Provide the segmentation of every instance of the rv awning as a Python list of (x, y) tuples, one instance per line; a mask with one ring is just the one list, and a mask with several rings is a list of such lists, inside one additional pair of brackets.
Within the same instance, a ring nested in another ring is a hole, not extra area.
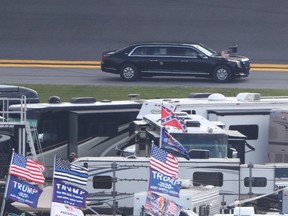
[(227, 133), (229, 138), (240, 138), (244, 139), (247, 138), (247, 137), (238, 131), (236, 130), (226, 130)]
[(207, 110), (207, 112), (208, 114), (213, 113), (219, 116), (230, 115), (269, 115), (270, 113), (270, 109), (260, 109), (262, 108), (256, 109), (235, 109), (229, 108), (231, 109), (223, 109)]
[(141, 126), (149, 124), (145, 121), (143, 120), (138, 120), (133, 122), (135, 123), (133, 124)]

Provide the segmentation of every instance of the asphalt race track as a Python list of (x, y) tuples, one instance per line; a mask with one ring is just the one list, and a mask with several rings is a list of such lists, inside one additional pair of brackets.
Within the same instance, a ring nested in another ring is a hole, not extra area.
[[(269, 0), (251, 0), (247, 1), (231, 0), (131, 0), (51, 0), (47, 1), (31, 0), (22, 1), (12, 0), (0, 0), (0, 69), (1, 83), (8, 83), (13, 81), (13, 74), (17, 77), (23, 75), (24, 82), (31, 74), (36, 73), (30, 82), (41, 76), (51, 76), (43, 73), (49, 71), (56, 76), (65, 76), (62, 72), (68, 69), (55, 68), (51, 69), (32, 68), (27, 75), (27, 70), (19, 65), (15, 67), (14, 63), (20, 60), (32, 61), (39, 60), (90, 61), (101, 61), (101, 52), (122, 47), (133, 42), (146, 41), (182, 41), (186, 42), (193, 41), (200, 42), (215, 50), (219, 51), (233, 45), (238, 45), (239, 53), (250, 58), (252, 64), (280, 64), (285, 66), (284, 72), (288, 70), (288, 60), (287, 56), (288, 50), (288, 1), (284, 0), (273, 1)], [(268, 86), (286, 88), (287, 73), (270, 73), (263, 69), (263, 76), (259, 70), (246, 80), (235, 85), (243, 86), (253, 80), (261, 81), (258, 85), (264, 88)], [(95, 73), (95, 80), (91, 74), (90, 82), (96, 83), (102, 78), (102, 74), (96, 66)], [(108, 74), (103, 74), (103, 79), (108, 82), (112, 81), (119, 82), (119, 77)], [(74, 73), (86, 74), (92, 71), (80, 67), (76, 69), (69, 69)], [(145, 79), (147, 86), (152, 81)], [(3, 59), (7, 64), (7, 59), (10, 64), (3, 65)], [(86, 81), (75, 82), (78, 84)], [(254, 87), (252, 82), (250, 87)]]
[(119, 48), (133, 42), (144, 41), (194, 41), (201, 42), (215, 50), (225, 49), (232, 45), (238, 45), (240, 53), (249, 57), (253, 63), (288, 63), (287, 57), (288, 45), (288, 15), (287, 11), (288, 1), (284, 0), (273, 1), (269, 0), (251, 0), (247, 1), (233, 0), (113, 0), (51, 0), (47, 1), (31, 0), (20, 1), (16, 0), (1, 0), (0, 15), (0, 59), (45, 59), (68, 60), (100, 60), (102, 51)]

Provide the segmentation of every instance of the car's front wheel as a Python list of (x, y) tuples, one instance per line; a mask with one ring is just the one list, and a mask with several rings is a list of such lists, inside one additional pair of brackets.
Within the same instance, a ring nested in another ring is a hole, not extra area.
[(224, 66), (218, 66), (214, 69), (213, 76), (214, 80), (217, 82), (223, 83), (228, 82), (232, 80), (232, 76), (231, 69), (229, 67), (222, 65)]
[(139, 77), (139, 72), (137, 68), (134, 65), (130, 64), (126, 64), (122, 66), (120, 72), (120, 76), (123, 81), (134, 81), (138, 79)]

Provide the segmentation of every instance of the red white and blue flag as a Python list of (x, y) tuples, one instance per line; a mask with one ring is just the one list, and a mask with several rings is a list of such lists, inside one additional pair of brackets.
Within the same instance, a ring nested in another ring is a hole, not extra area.
[(164, 106), (162, 106), (161, 115), (161, 122), (162, 126), (170, 126), (175, 127), (185, 132), (187, 132), (187, 129), (183, 120), (176, 115), (173, 111)]
[(150, 166), (152, 170), (153, 169), (166, 175), (171, 176), (175, 178), (179, 177), (178, 176), (179, 167), (178, 166), (178, 160), (171, 154), (161, 149), (154, 145), (152, 147), (150, 162)]
[(12, 158), (12, 160), (10, 168), (10, 175), (16, 176), (18, 177), (37, 184), (44, 184), (45, 180), (43, 173), (45, 169), (44, 165), (38, 162), (34, 161), (14, 152)]

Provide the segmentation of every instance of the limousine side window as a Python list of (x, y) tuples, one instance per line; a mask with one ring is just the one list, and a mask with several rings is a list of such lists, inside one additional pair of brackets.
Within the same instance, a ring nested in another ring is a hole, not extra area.
[(148, 47), (136, 47), (138, 48), (134, 49), (130, 55), (131, 56), (146, 56), (148, 53)]
[(167, 50), (167, 54), (168, 56), (181, 57), (185, 57), (196, 58), (198, 53), (197, 51), (191, 48), (175, 47), (169, 47)]
[(165, 47), (153, 47), (155, 48), (150, 48), (148, 52), (149, 55), (150, 53), (151, 51), (151, 55), (160, 56), (167, 56), (167, 48)]

